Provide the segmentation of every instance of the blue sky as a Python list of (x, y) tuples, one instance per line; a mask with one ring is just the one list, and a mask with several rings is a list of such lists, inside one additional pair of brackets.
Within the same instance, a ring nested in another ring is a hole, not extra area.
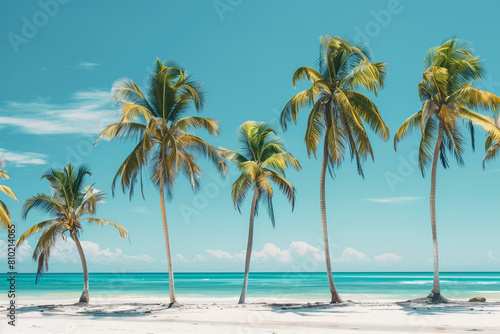
[[(22, 222), (19, 212), (22, 200), (49, 189), (39, 176), (47, 167), (61, 167), (65, 162), (87, 163), (94, 172), (91, 182), (110, 195), (97, 216), (120, 223), (130, 230), (130, 242), (121, 240), (116, 231), (87, 226), (82, 236), (91, 271), (167, 271), (158, 193), (150, 184), (145, 189), (146, 201), (138, 195), (131, 200), (119, 191), (111, 197), (111, 181), (132, 143), (104, 142), (91, 146), (101, 129), (116, 119), (117, 107), (108, 102), (112, 82), (127, 76), (144, 88), (155, 58), (175, 60), (204, 84), (208, 99), (203, 115), (221, 120), (222, 132), (211, 144), (236, 149), (235, 130), (245, 120), (268, 121), (277, 125), (277, 116), (289, 99), (306, 85), (293, 89), (291, 78), (296, 67), (313, 66), (318, 54), (319, 36), (326, 33), (352, 39), (365, 39), (370, 43), (376, 60), (389, 62), (390, 71), (385, 89), (374, 99), (393, 135), (400, 123), (420, 108), (416, 86), (422, 75), (422, 60), (428, 48), (454, 36), (471, 41), (487, 67), (487, 76), (481, 87), (498, 94), (500, 89), (499, 45), (490, 39), (500, 28), (496, 15), (500, 5), (489, 0), (476, 7), (460, 0), (453, 3), (403, 0), (385, 1), (295, 1), (279, 2), (251, 1), (145, 1), (141, 2), (66, 1), (40, 1), (48, 6), (29, 1), (5, 2), (0, 13), (2, 76), (0, 87), (0, 156), (6, 160), (11, 179), (2, 183), (12, 187), (21, 203), (7, 200), (20, 234), (43, 217), (34, 214)], [(371, 135), (376, 161), (365, 163), (365, 181), (357, 175), (355, 166), (347, 160), (333, 179), (327, 179), (327, 207), (334, 271), (432, 271), (432, 251), (428, 196), (430, 178), (423, 179), (414, 161), (418, 134), (407, 138), (394, 153), (392, 139), (386, 143)], [(500, 160), (481, 168), (485, 135), (477, 130), (477, 151), (467, 150), (464, 169), (452, 163), (449, 170), (438, 169), (437, 216), (442, 271), (499, 271), (500, 267), (498, 196)], [(233, 208), (229, 190), (236, 174), (233, 170), (222, 180), (211, 166), (202, 161), (204, 176), (200, 192), (195, 196), (184, 179), (178, 180), (173, 201), (166, 204), (175, 271), (242, 271), (250, 202), (246, 203), (241, 215)], [(275, 196), (276, 229), (264, 214), (256, 219), (253, 271), (323, 271), (319, 199), (320, 161), (308, 158), (303, 144), (304, 126), (308, 111), (302, 111), (298, 125), (282, 135), (304, 168), (299, 172), (290, 171), (288, 177), (298, 190), (294, 214), (282, 196)], [(78, 272), (81, 268), (73, 244), (63, 242), (52, 255), (51, 272)], [(36, 241), (33, 237), (18, 253), (18, 272), (32, 272), (37, 269), (30, 256)], [(437, 19), (428, 19), (431, 5)], [(3, 240), (0, 258), (5, 258)]]

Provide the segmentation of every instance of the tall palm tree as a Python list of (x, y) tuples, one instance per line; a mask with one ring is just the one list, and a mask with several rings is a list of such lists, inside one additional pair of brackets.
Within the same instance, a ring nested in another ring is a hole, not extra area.
[(389, 130), (383, 121), (375, 104), (368, 97), (357, 91), (360, 87), (376, 93), (383, 87), (387, 64), (372, 62), (369, 48), (365, 45), (352, 45), (347, 41), (338, 37), (322, 36), (317, 70), (310, 67), (301, 67), (296, 70), (292, 79), (295, 88), (297, 82), (308, 80), (312, 82), (312, 86), (294, 96), (287, 104), (281, 114), (281, 125), (285, 131), (288, 123), (293, 120), (296, 125), (299, 108), (312, 107), (308, 118), (305, 137), (305, 142), (309, 156), (313, 154), (315, 158), (318, 146), (323, 137), (323, 158), (320, 179), (320, 205), (324, 247), (327, 273), (331, 295), (331, 303), (342, 302), (335, 286), (332, 273), (327, 227), (325, 195), (325, 181), (326, 169), (333, 176), (334, 168), (340, 166), (343, 161), (346, 148), (350, 151), (351, 159), (356, 159), (358, 172), (363, 177), (362, 162), (368, 156), (374, 157), (372, 149), (365, 127), (364, 123), (368, 125), (376, 134), (385, 140), (389, 139)]
[(219, 150), (188, 131), (199, 128), (205, 130), (211, 135), (217, 135), (219, 130), (218, 120), (200, 117), (184, 117), (192, 103), (198, 112), (204, 104), (204, 100), (201, 88), (184, 69), (164, 64), (157, 59), (156, 71), (152, 74), (148, 99), (134, 81), (127, 79), (121, 81), (113, 87), (115, 101), (121, 104), (121, 121), (109, 126), (101, 133), (96, 142), (101, 139), (110, 140), (117, 138), (131, 139), (137, 142), (135, 147), (122, 164), (118, 170), (112, 184), (112, 190), (119, 179), (124, 193), (128, 190), (131, 198), (139, 176), (142, 192), (142, 172), (145, 167), (149, 167), (149, 176), (152, 182), (159, 190), (163, 227), (168, 263), (170, 300), (171, 304), (176, 303), (172, 260), (165, 205), (165, 195), (171, 200), (176, 177), (180, 171), (188, 178), (193, 189), (198, 189), (202, 172), (196, 161), (195, 153), (205, 156), (214, 163), (218, 170), (223, 174), (227, 167)]
[(61, 171), (52, 169), (47, 171), (42, 178), (47, 180), (52, 191), (51, 195), (41, 193), (26, 200), (22, 208), (22, 216), (25, 220), (32, 209), (36, 209), (53, 217), (34, 225), (25, 232), (18, 240), (17, 246), (21, 245), (30, 235), (41, 233), (33, 253), (33, 259), (38, 262), (36, 281), (48, 270), (48, 263), (50, 255), (58, 240), (66, 240), (68, 234), (74, 241), (82, 263), (84, 278), (84, 288), (79, 303), (89, 303), (89, 282), (87, 265), (84, 252), (79, 239), (83, 227), (82, 223), (96, 224), (104, 227), (108, 225), (117, 229), (122, 239), (129, 233), (125, 228), (118, 224), (105, 219), (93, 217), (99, 205), (103, 203), (104, 193), (91, 186), (85, 186), (86, 177), (92, 175), (89, 169), (85, 166), (76, 167), (70, 164)]
[(285, 148), (284, 143), (272, 128), (262, 122), (246, 121), (237, 129), (237, 139), (242, 144), (241, 153), (222, 148), (224, 157), (236, 164), (241, 174), (232, 186), (232, 195), (234, 206), (240, 211), (248, 190), (254, 188), (250, 216), (248, 241), (246, 253), (244, 281), (239, 304), (245, 303), (253, 241), (254, 218), (257, 213), (259, 203), (264, 202), (267, 206), (268, 211), (273, 227), (275, 226), (275, 220), (272, 199), (274, 193), (270, 181), (274, 182), (285, 195), (292, 206), (293, 211), (296, 190), (285, 178), (285, 167), (292, 166), (298, 171), (301, 167), (299, 163)]
[(498, 138), (499, 130), (492, 119), (470, 110), (475, 108), (497, 110), (500, 104), (500, 98), (493, 94), (473, 87), (473, 83), (483, 78), (483, 69), (480, 59), (474, 55), (470, 44), (456, 39), (451, 39), (437, 47), (431, 48), (424, 59), (424, 68), (423, 79), (418, 85), (419, 94), (422, 102), (422, 109), (407, 119), (399, 128), (394, 138), (394, 147), (412, 128), (420, 127), (422, 136), (419, 148), (419, 166), (424, 176), (425, 168), (432, 164), (430, 200), (430, 210), (434, 256), (434, 275), (432, 292), (429, 296), (435, 303), (447, 301), (440, 292), (438, 249), (435, 203), (437, 162), (440, 158), (444, 168), (448, 167), (447, 155), (451, 153), (456, 159), (459, 165), (464, 165), (463, 154), (465, 142), (462, 124), (470, 132), (474, 148), (474, 125), (478, 125), (492, 134), (492, 138)]
[[(0, 201), (0, 227), (4, 228), (7, 227), (9, 231), (11, 230), (11, 226), (10, 213), (5, 203), (1, 200)], [(2, 185), (0, 185), (0, 191), (17, 201), (17, 198), (9, 187)], [(3, 170), (4, 165), (5, 167), (5, 162), (2, 160), (0, 160), (0, 179), (9, 179), (9, 177), (6, 170)]]

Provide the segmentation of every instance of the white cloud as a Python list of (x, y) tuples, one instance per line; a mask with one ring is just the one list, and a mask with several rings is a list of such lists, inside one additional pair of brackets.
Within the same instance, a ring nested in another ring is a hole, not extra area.
[(181, 254), (176, 254), (176, 256), (175, 256), (178, 261), (184, 263), (190, 263), (194, 261), (187, 258)]
[(51, 252), (51, 260), (60, 263), (77, 263), (77, 260), (79, 260), (79, 256), (74, 243), (72, 240), (70, 241), (66, 239), (64, 240), (60, 240), (56, 244)]
[[(192, 259), (190, 259), (181, 254), (176, 254), (175, 256), (175, 260), (182, 263), (189, 263), (202, 262), (206, 262), (208, 258), (200, 254), (198, 254)], [(167, 261), (163, 261), (161, 262), (165, 262)]]
[(374, 256), (374, 261), (377, 262), (385, 264), (389, 264), (401, 261), (402, 259), (403, 258), (393, 253), (386, 253), (380, 255)]
[[(28, 242), (26, 241), (20, 246), (15, 250), (16, 254), (16, 259), (17, 261), (22, 262), (26, 259), (31, 257), (32, 253), (32, 249)], [(8, 244), (4, 240), (0, 240), (0, 259), (5, 259), (7, 258), (8, 250)]]
[(366, 254), (356, 250), (350, 247), (347, 247), (343, 252), (342, 256), (340, 258), (334, 259), (334, 262), (341, 262), (353, 264), (360, 264), (365, 263), (370, 261), (370, 260)]
[(118, 260), (123, 258), (123, 253), (121, 249), (117, 248), (113, 251), (108, 248), (102, 249), (101, 250), (99, 245), (95, 243), (87, 241), (81, 241), (81, 244), (87, 258), (92, 259), (93, 262), (99, 263), (103, 263), (114, 262)]
[(492, 250), (491, 249), (488, 253), (488, 261), (491, 262), (498, 262), (500, 261), (494, 254)]
[(420, 197), (411, 197), (405, 196), (407, 197), (398, 197), (386, 198), (370, 199), (366, 199), (366, 200), (379, 203), (383, 203), (400, 204), (408, 202), (415, 201), (420, 199)]
[(207, 249), (205, 252), (219, 259), (232, 259), (235, 257), (232, 255), (226, 251), (218, 250)]
[(270, 243), (266, 243), (260, 251), (254, 251), (252, 254), (252, 258), (256, 261), (267, 261), (272, 259), (276, 260), (281, 263), (288, 263), (292, 261), (289, 250), (282, 250), (274, 244)]
[(0, 109), (0, 115), (9, 115), (0, 117), (0, 127), (11, 126), (19, 129), (27, 133), (40, 135), (55, 134), (72, 134), (93, 135), (98, 134), (108, 125), (118, 120), (118, 113), (113, 107), (110, 93), (108, 91), (90, 90), (75, 92), (71, 97), (70, 102), (58, 104), (50, 103), (48, 99), (40, 99), (30, 102), (26, 102), (6, 101)]
[(40, 165), (47, 164), (47, 161), (44, 159), (48, 157), (46, 155), (32, 152), (11, 152), (4, 149), (0, 148), (0, 160), (4, 160), (13, 164), (18, 167), (23, 167), (27, 165)]
[(92, 71), (97, 67), (101, 65), (99, 63), (95, 63), (84, 61), (82, 61), (77, 64), (76, 64), (75, 68), (77, 69), (89, 71)]
[(198, 254), (195, 256), (195, 260), (199, 262), (205, 262), (207, 261), (207, 257), (200, 254)]
[(311, 256), (313, 258), (318, 261), (322, 261), (324, 258), (324, 251), (317, 248), (302, 241), (295, 241), (291, 243), (290, 250), (291, 255), (296, 258), (295, 254), (302, 257), (307, 257)]

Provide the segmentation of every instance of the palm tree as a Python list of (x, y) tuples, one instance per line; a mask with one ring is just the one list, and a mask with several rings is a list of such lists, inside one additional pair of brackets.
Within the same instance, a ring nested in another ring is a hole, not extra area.
[(299, 108), (312, 107), (308, 118), (305, 139), (308, 155), (314, 154), (315, 159), (319, 142), (323, 137), (323, 158), (320, 179), (320, 205), (324, 247), (327, 273), (331, 295), (331, 303), (342, 302), (335, 286), (332, 273), (327, 227), (325, 195), (325, 181), (326, 169), (333, 176), (334, 168), (340, 166), (344, 159), (346, 147), (350, 152), (351, 159), (356, 159), (358, 172), (363, 177), (362, 162), (369, 155), (373, 158), (373, 151), (365, 127), (364, 122), (378, 135), (386, 141), (389, 137), (389, 131), (382, 119), (376, 106), (369, 98), (356, 90), (362, 87), (377, 94), (379, 89), (383, 87), (386, 70), (386, 63), (376, 63), (371, 61), (370, 51), (366, 45), (353, 45), (343, 39), (336, 37), (322, 36), (317, 70), (310, 67), (301, 67), (296, 70), (293, 76), (293, 85), (304, 80), (312, 81), (312, 86), (294, 96), (287, 104), (281, 114), (281, 125), (285, 131), (288, 123), (293, 120), (296, 125)]
[[(11, 230), (11, 226), (10, 213), (6, 205), (3, 201), (0, 200), (0, 227), (4, 228), (7, 227), (9, 231)], [(17, 198), (9, 187), (2, 185), (0, 185), (0, 191), (4, 193), (12, 198), (17, 201)], [(0, 179), (9, 179), (9, 177), (6, 170), (2, 170), (5, 165), (4, 161), (0, 160)]]
[(237, 129), (237, 139), (242, 145), (241, 153), (222, 148), (224, 157), (236, 164), (241, 174), (232, 186), (232, 195), (234, 206), (240, 211), (248, 190), (254, 188), (250, 216), (248, 241), (246, 253), (244, 282), (240, 298), (239, 304), (245, 303), (253, 241), (254, 218), (258, 210), (258, 204), (262, 202), (266, 204), (273, 227), (276, 226), (272, 201), (273, 191), (270, 181), (274, 182), (285, 195), (292, 206), (293, 211), (296, 190), (285, 178), (285, 168), (292, 165), (297, 171), (301, 168), (300, 163), (290, 153), (285, 150), (284, 143), (272, 128), (262, 122), (258, 123), (251, 121), (246, 121)]
[(192, 102), (197, 112), (205, 105), (200, 83), (196, 83), (184, 69), (167, 65), (157, 60), (156, 72), (152, 74), (148, 100), (136, 83), (130, 79), (122, 80), (113, 87), (115, 101), (121, 104), (121, 121), (109, 126), (101, 133), (96, 142), (101, 139), (110, 140), (121, 137), (137, 141), (135, 146), (118, 170), (112, 184), (113, 193), (116, 181), (120, 179), (123, 192), (128, 190), (131, 198), (134, 192), (134, 188), (139, 176), (142, 193), (142, 172), (145, 167), (149, 167), (149, 176), (152, 182), (159, 190), (164, 235), (168, 260), (170, 303), (175, 304), (174, 278), (165, 204), (165, 194), (170, 201), (177, 175), (181, 171), (188, 178), (193, 189), (198, 189), (202, 172), (193, 153), (201, 154), (213, 162), (222, 175), (227, 167), (219, 150), (198, 137), (186, 131), (198, 128), (207, 130), (210, 135), (217, 135), (219, 130), (218, 120), (200, 117), (184, 117)]
[(422, 102), (422, 109), (407, 119), (399, 128), (394, 138), (394, 147), (407, 134), (409, 129), (420, 127), (422, 135), (419, 150), (419, 166), (424, 176), (425, 168), (432, 163), (430, 201), (430, 210), (434, 255), (434, 276), (432, 292), (429, 296), (434, 303), (447, 302), (440, 292), (438, 250), (435, 203), (436, 183), (436, 174), (438, 159), (442, 162), (444, 168), (448, 167), (447, 155), (451, 153), (456, 159), (459, 165), (464, 165), (463, 154), (465, 141), (462, 124), (466, 126), (471, 135), (474, 148), (474, 125), (478, 125), (492, 134), (493, 139), (498, 137), (499, 131), (492, 119), (470, 110), (477, 108), (497, 110), (500, 103), (500, 98), (490, 93), (473, 87), (473, 83), (483, 78), (483, 70), (480, 59), (474, 55), (470, 44), (456, 39), (451, 39), (440, 46), (431, 48), (424, 59), (424, 68), (423, 79), (418, 85), (419, 94)]
[(121, 225), (105, 219), (92, 217), (95, 213), (99, 205), (103, 203), (104, 197), (104, 192), (98, 190), (91, 186), (85, 186), (86, 177), (93, 175), (85, 165), (77, 168), (70, 164), (61, 171), (52, 169), (47, 171), (41, 178), (48, 181), (52, 191), (51, 195), (41, 193), (26, 200), (22, 208), (22, 216), (24, 220), (32, 209), (37, 209), (43, 213), (51, 215), (52, 217), (29, 228), (19, 239), (16, 246), (20, 246), (30, 235), (41, 233), (33, 253), (33, 258), (38, 264), (36, 281), (47, 271), (50, 254), (59, 239), (66, 240), (68, 234), (74, 241), (82, 263), (84, 278), (84, 288), (79, 303), (89, 303), (89, 285), (87, 265), (84, 252), (79, 239), (82, 229), (82, 223), (96, 224), (104, 227), (108, 225), (117, 228), (123, 240), (129, 232)]

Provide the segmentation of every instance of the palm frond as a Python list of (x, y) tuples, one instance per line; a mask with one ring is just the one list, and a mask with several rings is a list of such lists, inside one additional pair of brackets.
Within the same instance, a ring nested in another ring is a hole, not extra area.
[(292, 78), (292, 82), (295, 89), (297, 81), (298, 82), (302, 82), (306, 80), (308, 80), (314, 83), (315, 82), (324, 79), (320, 73), (312, 68), (308, 67), (299, 67), (294, 73)]
[(306, 145), (308, 156), (312, 153), (316, 159), (316, 151), (319, 143), (325, 132), (325, 122), (323, 110), (323, 105), (318, 100), (314, 105), (309, 115), (307, 125), (306, 132), (304, 140)]
[(231, 194), (233, 201), (234, 206), (241, 214), (241, 207), (247, 194), (249, 189), (251, 188), (254, 183), (250, 175), (246, 174), (241, 174), (233, 184)]
[(26, 239), (32, 235), (37, 233), (45, 229), (49, 226), (57, 222), (57, 221), (53, 219), (48, 219), (50, 220), (43, 221), (39, 223), (34, 225), (22, 234), (19, 238), (16, 244), (16, 247), (19, 247)]
[(45, 214), (50, 214), (55, 216), (60, 213), (66, 216), (70, 215), (69, 214), (66, 207), (61, 199), (41, 193), (33, 197), (27, 199), (24, 203), (21, 209), (21, 215), (23, 219), (26, 219), (28, 214), (32, 209), (36, 209), (40, 210)]
[(290, 166), (298, 170), (302, 167), (293, 155), (288, 152), (279, 152), (281, 153), (276, 153), (271, 156), (267, 159), (262, 162), (261, 165), (262, 168), (267, 168), (280, 173), (284, 175), (286, 167)]
[(184, 133), (179, 137), (179, 141), (185, 145), (187, 149), (191, 149), (203, 156), (208, 158), (222, 175), (227, 171), (227, 165), (219, 149), (215, 148), (199, 137), (191, 134)]
[(418, 159), (420, 168), (423, 176), (425, 175), (425, 169), (432, 163), (434, 150), (436, 145), (437, 137), (438, 125), (434, 118), (429, 118), (427, 122), (425, 127), (424, 134), (421, 139), (420, 143), (419, 152), (419, 157)]
[(0, 185), (0, 191), (4, 193), (10, 197), (17, 201), (17, 198), (10, 188), (6, 186), (2, 185)]
[(383, 120), (377, 107), (373, 101), (366, 96), (358, 92), (351, 90), (344, 90), (344, 93), (348, 98), (351, 104), (364, 121), (367, 122), (371, 129), (381, 137), (382, 139), (387, 140), (389, 139), (389, 130), (387, 126)]
[(120, 225), (116, 223), (109, 220), (98, 218), (84, 218), (80, 220), (83, 221), (81, 222), (85, 221), (90, 224), (94, 224), (99, 225), (103, 227), (110, 226), (116, 228), (119, 232), (121, 238), (125, 240), (125, 236), (129, 236), (128, 231), (127, 229)]
[(418, 111), (418, 112), (409, 117), (408, 119), (403, 122), (396, 132), (394, 136), (394, 149), (397, 150), (397, 143), (405, 137), (413, 128), (418, 126), (421, 124), (422, 112), (423, 111)]
[(296, 95), (288, 102), (283, 110), (280, 115), (280, 123), (283, 129), (286, 130), (288, 122), (293, 121), (297, 125), (297, 121), (298, 113), (299, 109), (314, 105), (315, 100), (318, 95), (316, 91), (312, 89), (308, 89), (301, 92)]
[(4, 202), (0, 200), (0, 227), (5, 228), (7, 227), (9, 231), (10, 232), (12, 224), (11, 225), (10, 213), (7, 207)]
[(122, 122), (109, 125), (97, 138), (94, 143), (95, 144), (101, 139), (109, 141), (116, 138), (124, 138), (128, 139), (139, 138), (143, 137), (146, 129), (145, 125), (139, 123), (131, 122), (125, 121), (127, 122)]
[(201, 117), (186, 117), (176, 121), (173, 125), (173, 127), (178, 129), (184, 131), (191, 129), (198, 128), (206, 130), (211, 135), (218, 135), (219, 129), (218, 121), (214, 119), (205, 118)]
[(292, 207), (292, 211), (293, 211), (295, 203), (295, 199), (296, 191), (292, 184), (288, 181), (282, 176), (274, 171), (266, 171), (266, 173), (271, 180), (278, 185), (278, 187), (280, 190), (286, 197), (290, 203)]

